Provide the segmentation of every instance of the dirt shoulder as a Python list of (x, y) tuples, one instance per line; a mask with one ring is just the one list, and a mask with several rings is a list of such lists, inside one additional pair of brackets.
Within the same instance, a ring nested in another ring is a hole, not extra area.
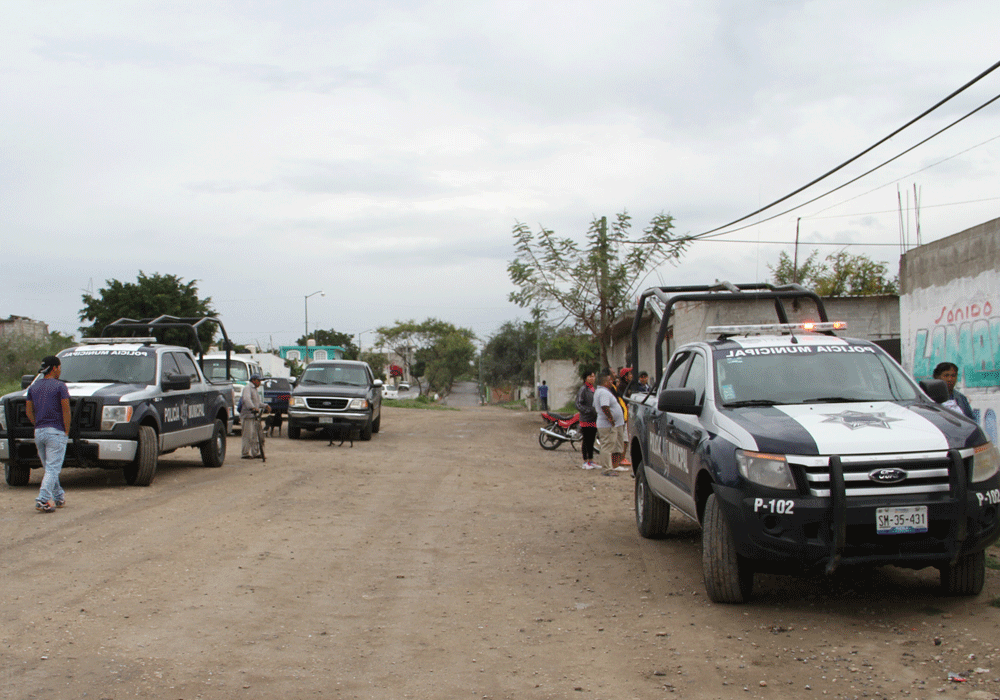
[[(1000, 594), (997, 571), (988, 571), (985, 593), (969, 600), (937, 597), (935, 572), (887, 568), (821, 580), (758, 576), (756, 598), (745, 606), (712, 605), (703, 591), (698, 527), (674, 515), (667, 540), (645, 541), (636, 534), (632, 510), (632, 479), (583, 471), (568, 444), (550, 453), (538, 448), (538, 415), (487, 407), (442, 411), (385, 408), (382, 431), (371, 442), (329, 446), (323, 439), (270, 439), (267, 464), (238, 460), (238, 440), (230, 440), (227, 463), (216, 470), (202, 468), (197, 451), (188, 449), (164, 457), (152, 487), (127, 487), (119, 474), (68, 468), (63, 477), (69, 506), (52, 515), (34, 513), (32, 505), (41, 474), (34, 470), (30, 488), (0, 487), (0, 649), (0, 695), (6, 698), (456, 698), (601, 698), (850, 697), (1000, 697), (1000, 610), (988, 604)], [(966, 682), (949, 681), (948, 672), (960, 674)]]

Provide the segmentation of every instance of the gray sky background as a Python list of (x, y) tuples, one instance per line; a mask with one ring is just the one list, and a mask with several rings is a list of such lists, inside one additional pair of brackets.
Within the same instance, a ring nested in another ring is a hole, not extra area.
[[(309, 294), (309, 326), (357, 334), (399, 320), (438, 317), (488, 338), (502, 322), (529, 316), (507, 300), (515, 221), (582, 239), (592, 218), (628, 209), (638, 231), (659, 211), (674, 215), (679, 233), (699, 233), (739, 217), (795, 189), (872, 144), (998, 61), (996, 42), (1000, 3), (934, 0), (566, 2), (330, 2), (114, 1), (46, 2), (11, 0), (0, 5), (0, 317), (16, 314), (46, 321), (53, 330), (75, 333), (84, 291), (101, 289), (109, 278), (134, 282), (139, 270), (197, 280), (237, 342), (288, 344), (303, 333), (304, 296)], [(819, 202), (712, 242), (696, 243), (678, 267), (666, 267), (648, 277), (650, 284), (765, 281), (781, 250), (790, 251), (799, 216), (802, 243), (889, 244), (848, 248), (898, 266), (900, 234), (897, 189), (921, 188), (921, 238), (927, 243), (999, 216), (1000, 101), (885, 168)], [(868, 156), (792, 201), (793, 205), (833, 187), (887, 159), (1000, 93), (1000, 70)], [(909, 238), (915, 243), (915, 216), (908, 214)]]

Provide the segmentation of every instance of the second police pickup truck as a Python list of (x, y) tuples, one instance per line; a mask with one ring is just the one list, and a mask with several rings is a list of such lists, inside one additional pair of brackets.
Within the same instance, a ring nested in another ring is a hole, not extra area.
[[(205, 323), (217, 323), (228, 346), (222, 323), (213, 318), (179, 318), (165, 316), (141, 320), (121, 319), (104, 328), (104, 337), (111, 332), (145, 332), (148, 337), (107, 337), (86, 339), (85, 344), (58, 352), (62, 365), (61, 379), (68, 386), (71, 408), (71, 426), (65, 460), (66, 467), (93, 467), (122, 470), (127, 484), (145, 486), (153, 482), (159, 456), (181, 447), (198, 447), (204, 467), (221, 467), (226, 457), (226, 440), (232, 408), (232, 384), (208, 382), (189, 347), (160, 344), (151, 334), (168, 328), (189, 333), (195, 346), (201, 348), (197, 332)], [(41, 468), (34, 443), (33, 428), (26, 415), (26, 390), (0, 398), (0, 455), (8, 486), (24, 486), (29, 482), (31, 468)], [(36, 377), (29, 374), (21, 380), (25, 390)]]
[[(629, 452), (635, 471), (635, 518), (640, 535), (653, 539), (666, 535), (671, 508), (701, 524), (703, 577), (709, 596), (714, 602), (739, 603), (751, 596), (755, 571), (788, 574), (832, 570), (845, 565), (894, 565), (911, 568), (938, 567), (943, 591), (951, 595), (976, 595), (982, 590), (985, 576), (985, 548), (1000, 537), (1000, 455), (976, 424), (938, 404), (948, 397), (943, 381), (924, 381), (918, 386), (881, 348), (867, 341), (835, 337), (832, 332), (844, 324), (828, 322), (821, 298), (799, 286), (721, 285), (713, 287), (659, 287), (643, 292), (633, 327), (631, 365), (638, 366), (638, 333), (644, 305), (652, 299), (663, 307), (656, 345), (654, 391), (629, 398)], [(712, 339), (684, 344), (670, 355), (665, 343), (671, 310), (678, 301), (734, 302), (773, 300), (778, 322), (770, 326), (709, 327)], [(815, 303), (818, 317), (816, 324), (789, 324), (784, 302)]]

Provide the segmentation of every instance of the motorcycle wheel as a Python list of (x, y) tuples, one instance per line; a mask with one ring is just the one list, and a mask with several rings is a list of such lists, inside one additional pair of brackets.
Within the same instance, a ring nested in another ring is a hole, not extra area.
[[(565, 440), (555, 437), (544, 432), (540, 432), (539, 437), (539, 443), (542, 448), (546, 450), (553, 450), (559, 447)], [(546, 425), (545, 430), (555, 433), (564, 434), (563, 429), (557, 423), (553, 422)]]

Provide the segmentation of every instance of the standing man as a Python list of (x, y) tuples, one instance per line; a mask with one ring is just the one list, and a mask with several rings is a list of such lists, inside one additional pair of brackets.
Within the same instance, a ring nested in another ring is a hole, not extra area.
[(263, 406), (258, 390), (261, 384), (261, 376), (255, 373), (250, 376), (249, 382), (242, 392), (240, 403), (240, 419), (242, 427), (242, 459), (254, 459), (260, 456), (259, 436), (260, 426), (259, 412)]
[(598, 386), (594, 393), (594, 407), (597, 411), (597, 428), (601, 447), (599, 463), (605, 473), (616, 471), (628, 471), (619, 465), (624, 449), (624, 439), (625, 425), (624, 412), (613, 390), (614, 376), (609, 368), (603, 368), (598, 376)]
[(637, 392), (648, 393), (652, 390), (649, 384), (649, 377), (647, 371), (641, 371), (638, 375), (638, 383)]
[(538, 387), (538, 395), (540, 403), (540, 411), (548, 411), (548, 388), (544, 379)]
[(70, 397), (66, 384), (59, 379), (61, 375), (61, 362), (57, 356), (48, 356), (43, 359), (39, 372), (44, 377), (32, 383), (27, 392), (26, 414), (29, 421), (35, 426), (34, 437), (39, 458), (44, 468), (44, 475), (35, 506), (39, 512), (51, 513), (65, 505), (65, 493), (60, 484), (59, 477), (63, 465), (71, 422)]

